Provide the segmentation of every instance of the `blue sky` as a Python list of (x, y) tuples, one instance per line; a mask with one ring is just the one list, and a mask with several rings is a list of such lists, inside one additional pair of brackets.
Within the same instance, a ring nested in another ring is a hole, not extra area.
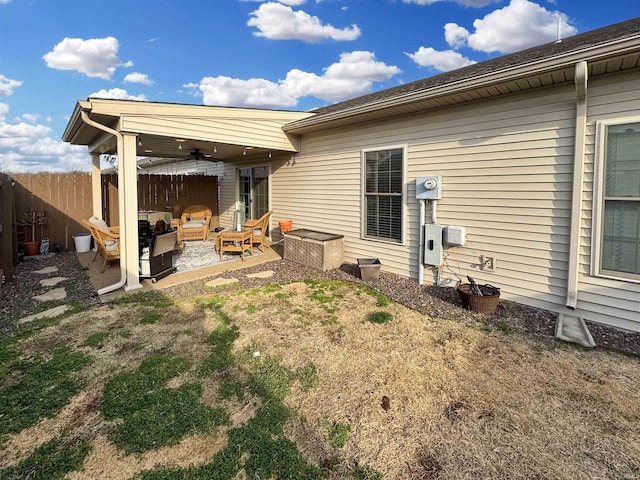
[(550, 41), (580, 33), (640, 16), (639, 0), (405, 0), (108, 0), (0, 0), (0, 172), (24, 172), (89, 170), (91, 162), (85, 148), (62, 143), (61, 136), (76, 102), (92, 96), (164, 102), (297, 110), (307, 110), (423, 78)]

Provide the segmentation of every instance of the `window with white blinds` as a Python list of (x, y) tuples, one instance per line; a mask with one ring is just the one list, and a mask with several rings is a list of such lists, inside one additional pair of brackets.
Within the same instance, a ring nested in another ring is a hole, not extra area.
[(402, 243), (403, 208), (404, 148), (399, 148), (388, 149), (364, 152), (364, 203), (363, 207), (364, 233), (365, 238), (388, 240)]
[(600, 268), (603, 273), (614, 272), (640, 277), (640, 122), (606, 126), (602, 131), (604, 150), (604, 185), (602, 203)]

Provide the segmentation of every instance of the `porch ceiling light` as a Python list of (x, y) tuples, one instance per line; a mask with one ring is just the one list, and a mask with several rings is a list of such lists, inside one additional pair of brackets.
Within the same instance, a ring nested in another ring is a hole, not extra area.
[(178, 149), (181, 150), (182, 150), (182, 144), (187, 141), (186, 140), (181, 138), (176, 138), (176, 142), (178, 142)]

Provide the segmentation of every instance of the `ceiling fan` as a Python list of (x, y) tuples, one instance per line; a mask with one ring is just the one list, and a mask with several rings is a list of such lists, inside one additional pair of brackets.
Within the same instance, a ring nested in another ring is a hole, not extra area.
[(209, 159), (210, 156), (205, 156), (205, 154), (201, 152), (201, 150), (197, 148), (194, 148), (190, 153), (189, 157), (187, 157), (187, 160), (198, 160)]

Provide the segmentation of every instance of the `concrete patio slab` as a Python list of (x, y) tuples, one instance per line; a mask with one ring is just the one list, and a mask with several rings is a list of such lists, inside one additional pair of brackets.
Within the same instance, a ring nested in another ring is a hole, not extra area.
[(34, 271), (33, 273), (41, 274), (45, 274), (54, 273), (58, 271), (58, 267), (54, 266), (49, 266), (51, 267), (46, 267), (42, 269)]
[(250, 274), (246, 275), (248, 279), (249, 278), (258, 278), (263, 279), (272, 277), (275, 273), (274, 271), (270, 270), (266, 270), (266, 271), (254, 273), (255, 274)]
[(43, 302), (53, 300), (63, 300), (67, 296), (65, 287), (53, 289), (43, 294), (32, 297), (36, 300)]
[(51, 318), (56, 317), (64, 313), (71, 308), (69, 305), (59, 305), (61, 306), (54, 307), (45, 311), (34, 314), (23, 318), (18, 320), (16, 324), (22, 324), (31, 322), (37, 319), (46, 318)]
[(44, 279), (40, 281), (40, 284), (44, 287), (50, 287), (54, 286), (63, 281), (68, 280), (68, 278), (66, 277), (52, 277), (50, 278)]
[(233, 284), (233, 283), (237, 283), (240, 281), (236, 278), (217, 278), (215, 279), (207, 282), (204, 284), (208, 287), (215, 287)]

